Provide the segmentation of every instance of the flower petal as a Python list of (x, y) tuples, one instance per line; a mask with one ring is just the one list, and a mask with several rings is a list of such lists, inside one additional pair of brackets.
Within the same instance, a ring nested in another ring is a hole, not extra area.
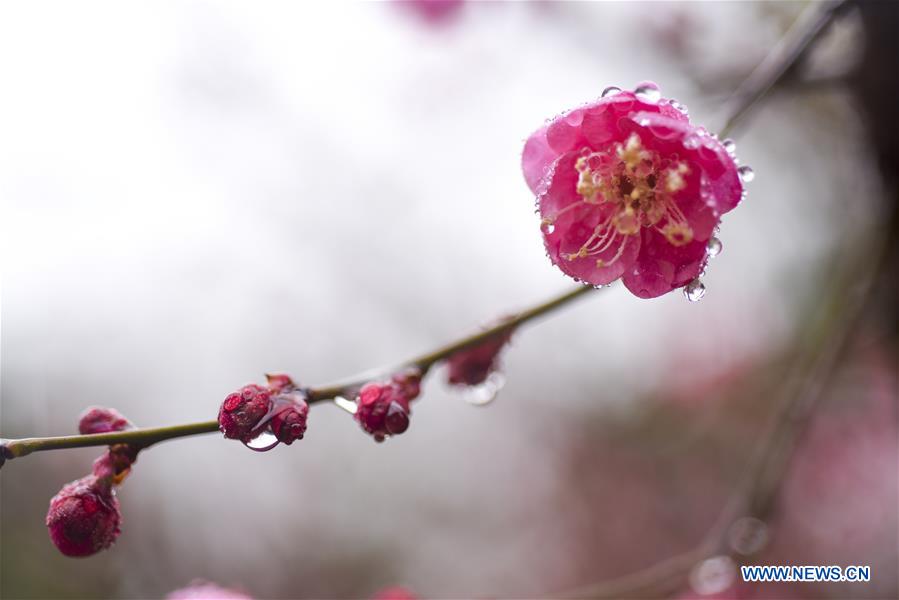
[(577, 184), (579, 176), (575, 166), (579, 155), (573, 151), (560, 156), (549, 168), (543, 182), (538, 188), (538, 206), (541, 217), (546, 218), (553, 218), (570, 204), (581, 201), (582, 197), (577, 193)]
[(642, 298), (655, 298), (684, 285), (699, 275), (706, 258), (705, 242), (694, 241), (682, 246), (674, 246), (661, 234), (650, 228), (643, 228), (642, 233), (641, 253), (630, 270), (623, 275), (623, 281), (628, 290)]
[(522, 156), (522, 169), (526, 182), (533, 193), (537, 195), (539, 185), (546, 174), (551, 163), (557, 158), (558, 154), (549, 147), (546, 137), (547, 127), (543, 127), (530, 136), (525, 145)]
[(623, 236), (612, 228), (600, 229), (600, 232), (608, 231), (607, 243), (598, 244), (596, 249), (600, 251), (584, 257), (572, 258), (586, 244), (590, 243), (591, 237), (596, 240), (597, 226), (606, 221), (614, 207), (610, 205), (583, 204), (565, 212), (556, 219), (551, 232), (544, 231), (544, 241), (547, 252), (552, 262), (568, 275), (577, 280), (594, 285), (606, 285), (619, 278), (632, 266), (640, 251), (640, 235)]
[(623, 125), (626, 130), (638, 133), (646, 146), (667, 156), (676, 155), (690, 162), (693, 167), (698, 167), (700, 174), (700, 187), (696, 191), (715, 215), (719, 216), (733, 209), (742, 199), (743, 187), (739, 177), (735, 160), (727, 151), (719, 140), (701, 128), (696, 127), (685, 121), (674, 119), (652, 112), (639, 112), (631, 115)]

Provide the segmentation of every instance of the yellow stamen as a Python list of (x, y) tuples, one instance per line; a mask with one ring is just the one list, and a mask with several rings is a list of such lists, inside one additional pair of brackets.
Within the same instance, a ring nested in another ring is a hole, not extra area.
[(618, 232), (624, 235), (632, 235), (638, 232), (640, 228), (640, 221), (632, 206), (628, 206), (616, 214), (615, 215), (612, 222)]
[(692, 241), (693, 237), (692, 229), (686, 223), (678, 222), (669, 222), (661, 231), (668, 241), (673, 245), (677, 247), (682, 246)]

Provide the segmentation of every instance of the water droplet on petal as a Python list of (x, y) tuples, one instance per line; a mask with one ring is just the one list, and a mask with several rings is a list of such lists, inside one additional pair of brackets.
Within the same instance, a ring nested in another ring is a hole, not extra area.
[(724, 148), (728, 153), (729, 155), (734, 156), (736, 151), (736, 144), (734, 140), (728, 138), (723, 141), (722, 144)]
[(762, 521), (753, 517), (743, 517), (734, 522), (728, 532), (728, 539), (733, 550), (742, 555), (751, 555), (756, 553), (763, 549), (767, 543), (768, 539), (768, 526)]
[(272, 449), (278, 445), (279, 441), (275, 435), (269, 431), (265, 431), (249, 442), (243, 442), (246, 447), (258, 452), (264, 452)]
[(602, 92), (601, 97), (606, 97), (614, 95), (619, 93), (622, 91), (621, 88), (614, 86), (610, 86), (605, 88)]
[(693, 134), (689, 134), (683, 141), (683, 145), (685, 148), (693, 150), (699, 148), (702, 144), (702, 139), (699, 135)]
[(356, 403), (349, 400), (340, 396), (338, 396), (333, 399), (334, 404), (347, 412), (352, 415), (355, 415), (357, 411), (357, 407)]
[(644, 83), (637, 87), (634, 92), (637, 97), (645, 102), (656, 103), (661, 99), (661, 92), (658, 86), (652, 83)]
[(507, 378), (501, 373), (495, 371), (489, 375), (485, 381), (480, 384), (466, 387), (464, 392), (466, 402), (475, 406), (486, 406), (495, 400), (499, 392), (505, 384)]
[(685, 115), (689, 114), (688, 108), (683, 104), (673, 99), (669, 102), (671, 107)]
[(718, 256), (721, 252), (723, 248), (722, 242), (716, 237), (712, 237), (708, 240), (707, 247), (707, 255), (711, 258)]
[(385, 429), (392, 435), (397, 435), (407, 431), (409, 424), (409, 414), (399, 402), (394, 401), (389, 405), (387, 413), (385, 417)]
[(552, 234), (555, 230), (555, 225), (552, 223), (547, 223), (545, 222), (541, 224), (541, 230), (546, 234)]
[(741, 180), (746, 183), (750, 182), (754, 179), (755, 175), (753, 170), (749, 165), (746, 165), (739, 167), (738, 172)]
[(698, 277), (689, 282), (684, 288), (684, 297), (691, 302), (696, 302), (702, 299), (706, 292), (706, 287)]
[(736, 578), (736, 566), (732, 559), (727, 556), (722, 555), (709, 558), (696, 565), (691, 572), (689, 578), (691, 586), (698, 594), (705, 595), (719, 594), (729, 588), (734, 582)]

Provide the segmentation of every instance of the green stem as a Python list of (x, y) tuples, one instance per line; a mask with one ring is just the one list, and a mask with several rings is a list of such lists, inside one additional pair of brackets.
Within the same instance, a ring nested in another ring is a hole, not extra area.
[[(370, 377), (357, 376), (347, 381), (309, 389), (309, 403), (328, 401), (337, 396), (352, 394), (358, 387), (378, 376), (408, 367), (415, 367), (425, 373), (435, 364), (461, 350), (475, 346), (493, 336), (504, 333), (563, 306), (593, 290), (591, 286), (580, 286), (519, 313), (479, 332), (463, 337), (430, 352), (406, 361), (397, 367), (379, 369)], [(99, 434), (5, 440), (0, 447), (3, 459), (18, 458), (37, 451), (96, 446), (125, 443), (142, 449), (166, 440), (218, 431), (218, 421), (213, 420), (202, 422), (151, 428), (138, 428), (126, 431)]]
[(26, 438), (15, 440), (4, 440), (3, 447), (5, 458), (17, 458), (38, 451), (97, 446), (125, 443), (140, 448), (145, 448), (158, 442), (169, 439), (214, 432), (218, 430), (218, 424), (216, 420), (202, 422), (152, 428), (139, 428), (126, 431), (97, 434), (34, 438)]
[[(596, 288), (582, 285), (542, 303), (518, 313), (476, 333), (463, 337), (423, 355), (410, 359), (395, 367), (380, 369), (375, 374), (395, 372), (404, 368), (415, 367), (425, 374), (435, 364), (462, 350), (476, 346), (490, 338), (510, 331), (525, 323), (561, 307)], [(310, 390), (310, 402), (328, 400), (348, 392), (374, 378), (357, 376), (353, 379), (323, 387)]]

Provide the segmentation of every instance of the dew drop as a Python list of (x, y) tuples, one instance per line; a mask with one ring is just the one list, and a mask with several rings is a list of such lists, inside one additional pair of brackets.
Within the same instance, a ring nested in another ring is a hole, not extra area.
[(555, 229), (555, 225), (552, 223), (543, 223), (541, 226), (542, 231), (547, 234), (551, 234), (554, 233)]
[(404, 433), (408, 429), (409, 423), (409, 415), (400, 403), (394, 401), (389, 405), (387, 413), (385, 417), (385, 429), (392, 435), (396, 435)]
[(357, 407), (356, 403), (351, 401), (344, 397), (340, 396), (336, 396), (333, 400), (334, 404), (345, 411), (352, 415), (355, 415), (357, 411)]
[(650, 83), (644, 83), (637, 87), (634, 92), (638, 98), (646, 102), (657, 103), (661, 98), (661, 92), (657, 85)]
[(728, 532), (728, 539), (732, 549), (738, 553), (744, 555), (750, 555), (755, 554), (764, 548), (768, 541), (768, 526), (762, 521), (753, 517), (744, 517), (735, 521), (730, 528)]
[(709, 558), (696, 565), (691, 572), (689, 578), (691, 586), (698, 594), (703, 595), (719, 594), (729, 588), (734, 582), (736, 578), (736, 567), (732, 559), (727, 556), (722, 555)]
[(683, 104), (675, 100), (670, 100), (670, 106), (681, 113), (685, 115), (689, 114), (688, 108)]
[(748, 183), (752, 181), (756, 177), (753, 170), (749, 165), (746, 165), (739, 167), (738, 172), (740, 178), (743, 182)]
[(734, 140), (728, 138), (728, 139), (723, 140), (722, 144), (727, 153), (733, 157), (736, 151), (736, 144)]
[(702, 140), (700, 136), (693, 134), (686, 136), (683, 142), (684, 147), (691, 150), (699, 148), (702, 144)]
[(721, 252), (723, 248), (722, 242), (716, 237), (712, 237), (708, 240), (707, 247), (707, 255), (711, 258), (718, 256)]
[(505, 384), (506, 380), (505, 376), (499, 372), (495, 371), (489, 375), (485, 381), (480, 384), (466, 387), (464, 393), (464, 397), (466, 402), (474, 406), (486, 406), (495, 400), (499, 392)]
[(610, 86), (605, 88), (602, 92), (601, 97), (605, 98), (606, 97), (614, 95), (619, 93), (623, 90), (616, 86)]
[(275, 435), (269, 431), (265, 431), (249, 442), (243, 442), (246, 447), (258, 452), (264, 452), (272, 449), (278, 445), (279, 441)]
[(702, 299), (706, 292), (706, 287), (698, 277), (689, 282), (684, 288), (684, 297), (691, 302), (696, 302)]

